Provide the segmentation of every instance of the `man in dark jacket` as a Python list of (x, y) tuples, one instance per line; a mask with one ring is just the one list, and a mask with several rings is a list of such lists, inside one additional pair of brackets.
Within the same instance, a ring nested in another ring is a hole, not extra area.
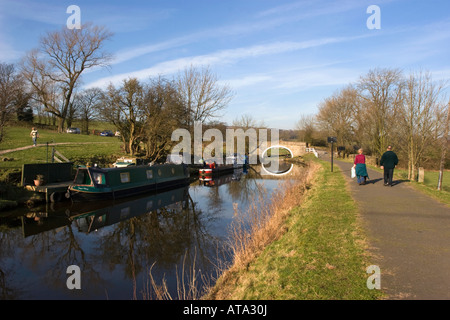
[(396, 154), (392, 151), (392, 146), (389, 145), (386, 152), (382, 155), (380, 162), (380, 168), (384, 170), (384, 185), (387, 186), (391, 186), (392, 188), (392, 182), (394, 169), (395, 167), (398, 163), (398, 158)]

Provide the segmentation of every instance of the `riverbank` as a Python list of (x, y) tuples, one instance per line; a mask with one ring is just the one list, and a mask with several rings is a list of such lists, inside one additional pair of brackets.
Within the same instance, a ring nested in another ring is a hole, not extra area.
[(243, 263), (238, 258), (230, 269), (224, 272), (205, 299), (266, 300), (329, 300), (333, 299), (364, 300), (378, 299), (383, 295), (380, 291), (367, 289), (367, 267), (371, 265), (365, 238), (358, 215), (358, 209), (348, 190), (345, 178), (340, 172), (330, 172), (328, 163), (309, 157), (309, 167), (313, 175), (307, 183), (302, 196), (297, 193), (287, 194), (282, 202), (290, 202), (294, 205), (286, 211), (274, 212), (275, 219), (281, 222), (278, 228), (280, 232), (275, 239), (263, 247), (249, 259)]

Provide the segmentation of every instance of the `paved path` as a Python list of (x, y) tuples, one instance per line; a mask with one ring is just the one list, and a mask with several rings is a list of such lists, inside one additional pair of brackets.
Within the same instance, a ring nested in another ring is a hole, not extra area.
[(359, 186), (355, 180), (350, 177), (350, 171), (352, 164), (334, 160), (334, 172), (342, 171), (349, 183), (352, 195), (360, 207), (361, 216), (369, 241), (374, 258), (373, 264), (379, 266), (381, 270), (381, 288), (389, 295), (388, 299), (450, 299), (450, 207), (446, 206), (414, 189), (403, 181), (394, 180), (394, 187), (387, 187), (383, 185), (382, 173), (368, 169), (370, 179), (366, 185)]

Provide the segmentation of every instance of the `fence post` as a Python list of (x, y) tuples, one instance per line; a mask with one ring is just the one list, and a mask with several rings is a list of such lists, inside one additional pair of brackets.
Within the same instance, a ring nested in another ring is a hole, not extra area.
[(423, 167), (419, 167), (418, 172), (418, 181), (419, 183), (423, 183), (424, 181), (424, 176), (425, 172)]

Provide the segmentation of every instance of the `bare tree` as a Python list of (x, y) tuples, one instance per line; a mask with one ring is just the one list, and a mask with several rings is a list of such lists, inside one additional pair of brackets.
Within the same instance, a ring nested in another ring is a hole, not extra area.
[(72, 100), (69, 105), (66, 117), (66, 123), (68, 128), (71, 127), (73, 122), (79, 115), (80, 104), (77, 103), (76, 94), (75, 94), (72, 99)]
[(78, 104), (79, 115), (81, 119), (82, 123), (82, 129), (81, 127), (83, 133), (89, 134), (89, 124), (91, 120), (95, 119), (97, 112), (100, 108), (101, 101), (103, 93), (101, 89), (97, 88), (89, 88), (77, 94), (75, 103)]
[(357, 113), (366, 120), (365, 132), (369, 135), (369, 141), (371, 149), (378, 155), (381, 156), (389, 142), (389, 135), (391, 127), (396, 125), (393, 117), (395, 108), (402, 103), (402, 89), (403, 79), (401, 71), (396, 69), (376, 69), (371, 71), (366, 75), (361, 77), (357, 86), (358, 92), (361, 99)]
[(23, 84), (23, 80), (21, 76), (17, 73), (13, 64), (8, 64), (0, 63), (0, 143), (3, 139), (4, 133), (4, 128), (7, 122), (15, 111), (15, 107), (17, 103), (17, 99), (25, 89)]
[(244, 114), (234, 119), (232, 124), (234, 127), (238, 127), (243, 129), (246, 130), (250, 128), (255, 128), (262, 127), (265, 125), (263, 124), (258, 124), (257, 122), (251, 115), (247, 114)]
[(232, 98), (232, 93), (229, 87), (220, 85), (216, 76), (211, 72), (209, 68), (203, 68), (199, 70), (192, 66), (180, 73), (177, 79), (178, 87), (179, 92), (183, 98), (189, 117), (186, 124), (189, 129), (192, 129), (195, 121), (199, 121), (204, 122), (213, 118), (220, 116), (219, 112), (225, 108)]
[(244, 138), (244, 145), (245, 143), (244, 152), (250, 155), (255, 153), (258, 149), (262, 147), (262, 142), (272, 138), (272, 133), (270, 129), (266, 134), (265, 139), (261, 139), (260, 136), (261, 132), (257, 129), (267, 129), (267, 127), (263, 120), (257, 121), (252, 115), (248, 114), (244, 114), (239, 117), (233, 120), (232, 126), (233, 126), (235, 131), (234, 144), (236, 147), (234, 151), (238, 151), (237, 146), (239, 138)]
[(30, 105), (31, 95), (29, 91), (25, 87), (25, 82), (26, 81), (21, 81), (22, 85), (21, 84), (22, 89), (16, 91), (15, 100), (15, 111), (17, 115), (17, 121), (28, 122), (30, 123), (33, 122), (34, 117), (33, 110), (32, 106)]
[(316, 117), (320, 126), (330, 134), (336, 137), (338, 142), (342, 145), (347, 145), (354, 141), (354, 114), (356, 109), (357, 97), (356, 89), (351, 86), (348, 86), (323, 101), (319, 106), (319, 111)]
[(62, 132), (76, 86), (79, 84), (81, 75), (85, 70), (97, 67), (106, 66), (111, 59), (111, 55), (103, 50), (105, 41), (111, 38), (112, 34), (104, 28), (87, 23), (79, 29), (69, 29), (65, 27), (59, 31), (49, 33), (41, 39), (39, 48), (28, 53), (23, 63), (23, 73), (33, 89), (35, 99), (44, 106), (45, 110), (58, 118), (58, 131)]
[(314, 137), (314, 135), (316, 131), (316, 116), (314, 115), (302, 115), (296, 124), (296, 130), (298, 131), (298, 135), (301, 141), (305, 142), (309, 145), (313, 143)]
[(151, 82), (144, 88), (144, 96), (143, 113), (145, 124), (143, 134), (143, 141), (146, 147), (146, 158), (156, 161), (162, 159), (166, 154), (170, 153), (170, 150), (174, 143), (171, 139), (173, 131), (183, 126), (183, 121), (186, 117), (186, 110), (182, 98), (177, 90), (176, 84), (161, 77), (149, 81)]
[(116, 89), (111, 83), (103, 96), (100, 111), (102, 117), (113, 124), (120, 132), (125, 147), (125, 151), (133, 156), (137, 150), (143, 130), (143, 115), (144, 93), (144, 86), (135, 78), (123, 80), (122, 86)]
[(408, 179), (415, 180), (417, 170), (423, 160), (428, 146), (432, 145), (436, 139), (435, 131), (437, 132), (439, 125), (442, 121), (439, 116), (442, 110), (438, 100), (444, 85), (433, 82), (430, 72), (421, 72), (415, 74), (413, 72), (405, 82), (404, 97), (403, 102), (400, 106), (399, 111), (396, 115), (397, 124), (395, 128), (399, 133), (398, 135), (400, 144), (406, 152), (408, 159)]

